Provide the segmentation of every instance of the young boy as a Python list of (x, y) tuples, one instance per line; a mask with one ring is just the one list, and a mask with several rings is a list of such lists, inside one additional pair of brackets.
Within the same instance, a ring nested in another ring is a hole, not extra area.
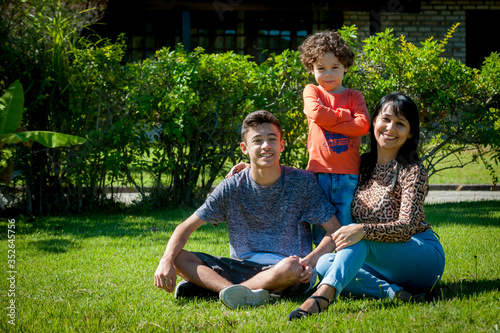
[[(339, 211), (335, 214), (343, 226), (353, 223), (351, 212), (351, 204), (359, 177), (360, 161), (359, 147), (361, 143), (361, 137), (367, 133), (370, 125), (369, 116), (364, 98), (360, 92), (345, 88), (342, 83), (345, 74), (354, 61), (354, 54), (337, 31), (324, 31), (308, 36), (299, 48), (301, 61), (307, 69), (313, 73), (318, 86), (311, 84), (307, 85), (303, 91), (304, 111), (308, 119), (309, 131), (307, 146), (309, 153), (309, 159), (307, 170), (314, 172), (325, 194), (330, 201)], [(324, 231), (313, 226), (313, 238), (316, 245), (324, 235)]]
[[(298, 295), (308, 290), (315, 284), (316, 278), (314, 268), (319, 257), (334, 250), (335, 244), (329, 235), (341, 227), (335, 216), (335, 209), (325, 198), (312, 173), (280, 165), (279, 158), (284, 148), (280, 124), (273, 115), (265, 111), (257, 111), (248, 115), (243, 122), (241, 149), (250, 158), (251, 168), (240, 172), (236, 175), (222, 181), (198, 210), (186, 220), (177, 226), (169, 240), (164, 254), (154, 275), (155, 285), (168, 292), (175, 292), (175, 298), (218, 294), (221, 301), (231, 309), (247, 306), (257, 306), (268, 302), (270, 293), (292, 295)], [(225, 220), (229, 236), (230, 258), (217, 257), (204, 253), (187, 251), (183, 249), (190, 235), (206, 222), (217, 226)], [(328, 236), (312, 252), (311, 224), (316, 224), (323, 227)], [(184, 280), (176, 286), (176, 275), (180, 275)]]

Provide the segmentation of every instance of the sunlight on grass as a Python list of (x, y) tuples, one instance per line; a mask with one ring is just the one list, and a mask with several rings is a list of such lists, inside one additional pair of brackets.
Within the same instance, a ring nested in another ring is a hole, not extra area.
[[(493, 180), (491, 175), (482, 162), (469, 164), (462, 168), (447, 169), (439, 172), (431, 176), (429, 180), (429, 184), (492, 184)], [(438, 169), (449, 165), (458, 165), (450, 157), (448, 160), (444, 160), (438, 167)], [(500, 165), (495, 165), (494, 161), (488, 160), (492, 165), (497, 177), (500, 177)], [(463, 154), (462, 158), (467, 162), (471, 160), (472, 152), (468, 152)]]
[[(494, 331), (499, 324), (498, 307), (500, 276), (500, 203), (495, 200), (469, 203), (426, 205), (427, 218), (441, 238), (447, 259), (445, 273), (437, 289), (440, 298), (436, 303), (408, 304), (391, 300), (357, 300), (342, 298), (332, 304), (326, 313), (291, 323), (286, 318), (287, 314), (301, 304), (304, 298), (272, 299), (271, 304), (257, 308), (233, 311), (226, 308), (216, 299), (191, 299), (176, 301), (171, 295), (153, 286), (153, 274), (167, 242), (176, 226), (194, 211), (180, 209), (142, 214), (90, 214), (85, 216), (55, 217), (16, 220), (16, 261), (17, 265), (16, 300), (16, 332), (66, 332), (81, 331), (104, 332), (112, 331), (155, 332), (306, 332), (311, 331), (326, 332), (335, 331), (346, 332), (431, 332)], [(230, 255), (225, 224), (217, 228), (206, 224), (193, 234), (187, 246), (189, 250), (202, 251), (225, 256)], [(3, 304), (8, 301), (6, 271), (3, 271), (0, 283)], [(8, 242), (4, 232), (0, 244), (5, 257)], [(13, 329), (3, 319), (0, 323), (1, 332)], [(0, 221), (0, 228), (6, 231), (6, 222)]]

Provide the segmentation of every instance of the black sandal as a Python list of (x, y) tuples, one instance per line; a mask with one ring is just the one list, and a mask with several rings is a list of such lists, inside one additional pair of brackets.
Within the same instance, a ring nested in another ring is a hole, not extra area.
[[(308, 298), (313, 298), (318, 309), (318, 312), (311, 312), (304, 310), (303, 311), (300, 307), (293, 311), (288, 315), (288, 320), (298, 319), (318, 313), (318, 314), (327, 309), (330, 304), (331, 301), (327, 298), (322, 296), (316, 296), (313, 295)], [(318, 301), (318, 299), (326, 300), (328, 304), (326, 308), (323, 311)]]

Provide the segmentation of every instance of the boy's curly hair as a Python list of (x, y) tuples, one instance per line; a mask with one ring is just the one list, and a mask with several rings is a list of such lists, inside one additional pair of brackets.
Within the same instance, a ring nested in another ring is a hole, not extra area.
[(347, 42), (345, 42), (337, 31), (331, 30), (333, 31), (322, 31), (308, 36), (299, 48), (300, 56), (300, 60), (308, 70), (312, 72), (314, 68), (314, 64), (320, 57), (329, 52), (332, 52), (339, 60), (345, 68), (351, 67), (354, 61), (355, 54), (348, 46)]

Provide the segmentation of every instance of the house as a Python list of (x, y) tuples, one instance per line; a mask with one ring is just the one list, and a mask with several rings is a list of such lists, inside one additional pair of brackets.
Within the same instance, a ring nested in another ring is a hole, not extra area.
[(394, 0), (306, 1), (290, 0), (286, 1), (244, 0), (109, 0), (107, 10), (103, 20), (104, 25), (96, 29), (102, 36), (114, 37), (121, 33), (126, 33), (129, 46), (127, 61), (136, 61), (152, 56), (157, 49), (166, 46), (172, 47), (181, 42), (188, 51), (200, 46), (209, 52), (232, 51), (236, 53), (252, 55), (257, 62), (265, 60), (268, 54), (281, 52), (285, 49), (297, 49), (307, 35), (318, 30), (337, 29), (345, 25), (357, 25), (359, 38), (363, 39), (388, 27), (392, 28), (397, 36), (404, 34), (409, 42), (417, 44), (431, 36), (441, 40), (454, 24), (461, 23), (448, 45), (444, 56), (460, 59), (470, 66), (479, 67), (485, 57), (493, 51), (500, 51), (500, 38), (497, 34), (500, 30), (496, 21), (500, 16), (500, 1), (452, 0)]

